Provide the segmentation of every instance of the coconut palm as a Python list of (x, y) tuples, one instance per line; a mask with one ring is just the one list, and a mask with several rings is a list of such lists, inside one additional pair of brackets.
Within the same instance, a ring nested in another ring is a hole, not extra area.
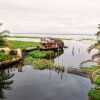
[(98, 24), (98, 28), (99, 30), (95, 35), (97, 36), (97, 40), (100, 36), (100, 24)]
[[(0, 46), (10, 46), (9, 42), (6, 38), (9, 36), (4, 33), (9, 33), (9, 31), (7, 30), (3, 30), (5, 31), (0, 32)], [(0, 23), (0, 27), (2, 24), (3, 23)]]

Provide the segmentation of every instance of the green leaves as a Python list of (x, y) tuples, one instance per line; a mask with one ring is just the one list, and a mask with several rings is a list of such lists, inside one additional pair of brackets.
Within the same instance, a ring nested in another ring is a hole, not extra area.
[(7, 60), (12, 58), (12, 56), (8, 54), (1, 52), (0, 53), (0, 62), (3, 61)]
[(99, 86), (97, 87), (100, 87), (100, 76), (95, 79), (95, 84)]
[(95, 89), (91, 89), (88, 93), (88, 95), (90, 99), (91, 100), (100, 100), (100, 90)]
[[(28, 53), (28, 56), (30, 56), (34, 58), (45, 58), (54, 52), (52, 51), (44, 51), (34, 50), (36, 51), (31, 51), (33, 52)], [(50, 58), (50, 57), (49, 56), (49, 58)]]

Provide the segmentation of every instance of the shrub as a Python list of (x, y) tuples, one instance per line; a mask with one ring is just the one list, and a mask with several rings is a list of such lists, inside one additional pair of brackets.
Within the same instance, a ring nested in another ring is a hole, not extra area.
[(95, 89), (91, 89), (88, 93), (89, 99), (92, 100), (100, 100), (100, 90)]

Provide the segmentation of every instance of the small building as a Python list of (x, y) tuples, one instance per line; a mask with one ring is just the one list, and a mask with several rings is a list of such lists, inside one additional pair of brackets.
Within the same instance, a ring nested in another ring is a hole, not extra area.
[(60, 39), (58, 38), (46, 37), (42, 37), (40, 41), (40, 44), (39, 48), (42, 49), (46, 50), (50, 49), (53, 50), (51, 49), (56, 49), (61, 48), (62, 50), (64, 46), (64, 42)]

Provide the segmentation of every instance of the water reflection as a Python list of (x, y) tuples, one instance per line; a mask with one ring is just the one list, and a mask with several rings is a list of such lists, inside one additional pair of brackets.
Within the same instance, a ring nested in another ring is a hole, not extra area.
[(0, 70), (0, 99), (6, 98), (5, 93), (4, 95), (4, 90), (10, 90), (11, 88), (11, 86), (10, 86), (14, 81), (10, 79), (15, 75), (13, 74), (11, 74), (8, 68), (8, 70), (7, 70)]

